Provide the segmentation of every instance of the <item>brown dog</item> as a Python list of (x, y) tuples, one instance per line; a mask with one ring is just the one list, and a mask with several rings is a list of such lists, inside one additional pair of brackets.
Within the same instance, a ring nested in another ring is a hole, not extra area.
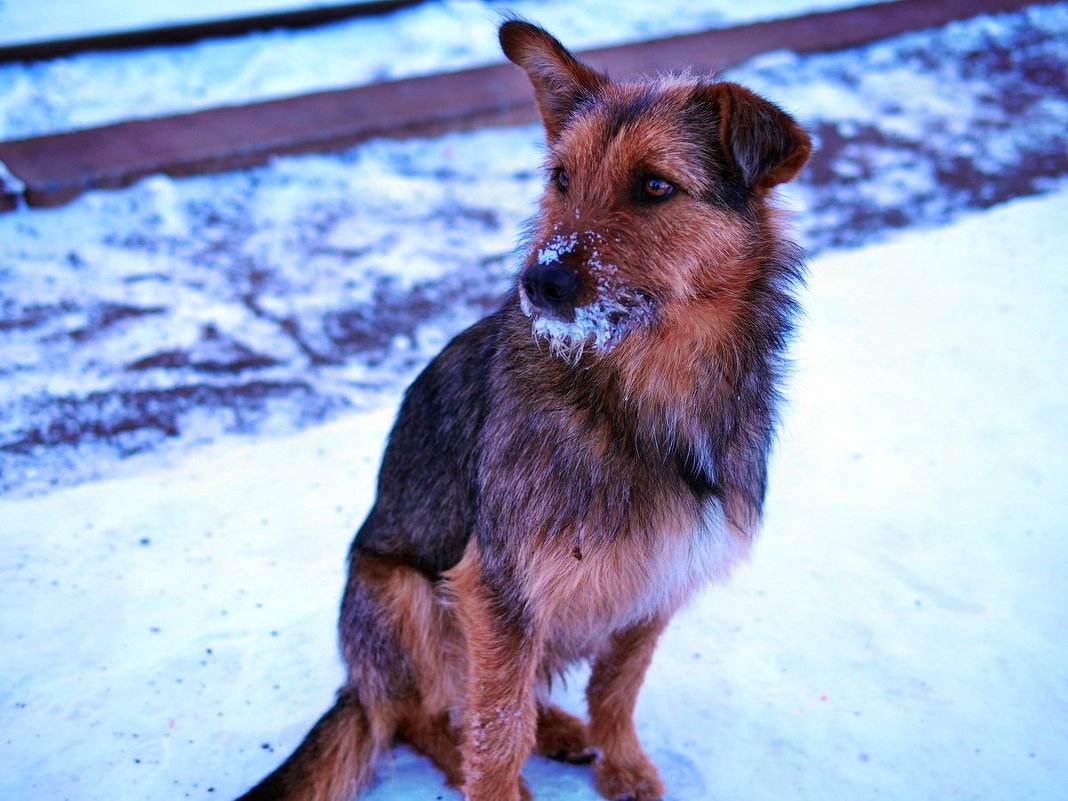
[[(455, 338), (409, 388), (384, 455), (375, 506), (354, 540), (339, 624), (348, 677), (335, 703), (292, 756), (243, 799), (346, 801), (370, 778), (375, 756), (397, 737), (426, 754), (471, 801), (514, 801), (530, 797), (519, 772), (531, 749), (566, 761), (593, 762), (597, 787), (606, 798), (651, 801), (664, 795), (664, 785), (637, 740), (631, 713), (656, 642), (670, 617), (704, 582), (723, 576), (748, 550), (760, 518), (784, 344), (795, 308), (791, 295), (802, 270), (799, 251), (783, 238), (768, 196), (773, 186), (794, 177), (810, 154), (810, 139), (786, 113), (738, 85), (684, 75), (617, 84), (578, 61), (544, 30), (513, 19), (499, 29), (504, 53), (529, 74), (546, 131), (548, 180), (517, 285), (501, 309)], [(592, 660), (588, 725), (548, 702), (549, 679), (579, 660)]]

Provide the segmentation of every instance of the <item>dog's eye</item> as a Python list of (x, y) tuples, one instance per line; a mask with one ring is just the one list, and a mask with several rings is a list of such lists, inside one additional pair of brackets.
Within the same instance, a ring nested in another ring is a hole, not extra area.
[(647, 177), (642, 184), (642, 194), (647, 201), (658, 201), (663, 200), (671, 196), (675, 191), (675, 187), (669, 182), (657, 177)]
[(562, 168), (555, 168), (552, 172), (552, 180), (557, 189), (562, 193), (566, 192), (570, 182), (570, 179), (567, 171)]

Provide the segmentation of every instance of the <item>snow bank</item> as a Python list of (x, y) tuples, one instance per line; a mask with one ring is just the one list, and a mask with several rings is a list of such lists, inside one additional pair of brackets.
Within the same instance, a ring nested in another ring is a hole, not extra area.
[[(753, 560), (726, 586), (712, 588), (674, 622), (657, 654), (637, 712), (641, 734), (672, 788), (669, 799), (716, 799), (1058, 799), (1068, 767), (1068, 638), (1064, 480), (1068, 473), (1068, 320), (1065, 316), (1068, 186), (1050, 196), (1013, 202), (939, 230), (907, 233), (876, 247), (824, 255), (813, 264), (788, 413), (773, 473), (766, 531)], [(341, 676), (332, 634), (347, 542), (369, 504), (378, 457), (392, 411), (353, 415), (293, 436), (210, 446), (140, 475), (0, 503), (0, 638), (5, 644), (0, 702), (0, 797), (94, 800), (120, 797), (221, 798), (233, 796), (276, 764), (326, 707)], [(381, 764), (382, 781), (366, 799), (458, 798), (424, 760), (401, 748)], [(531, 759), (526, 771), (539, 798), (579, 801), (596, 798), (588, 769)], [(581, 712), (581, 676), (559, 695), (564, 704)]]

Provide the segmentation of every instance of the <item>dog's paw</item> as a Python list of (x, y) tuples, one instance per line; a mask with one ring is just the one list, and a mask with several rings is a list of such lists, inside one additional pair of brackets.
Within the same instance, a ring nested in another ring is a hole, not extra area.
[(604, 797), (613, 801), (661, 801), (665, 793), (665, 787), (654, 765), (647, 758), (643, 757), (625, 765), (602, 759), (594, 764), (595, 777), (597, 789)]
[(590, 744), (588, 728), (583, 721), (555, 706), (543, 707), (539, 712), (536, 746), (539, 753), (551, 759), (576, 764), (588, 764), (594, 761), (597, 753)]

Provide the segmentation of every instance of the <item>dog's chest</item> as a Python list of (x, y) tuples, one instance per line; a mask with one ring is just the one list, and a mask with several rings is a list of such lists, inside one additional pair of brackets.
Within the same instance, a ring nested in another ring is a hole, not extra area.
[(712, 580), (725, 577), (733, 565), (744, 556), (747, 548), (727, 531), (719, 505), (710, 502), (695, 519), (672, 525), (666, 523), (662, 530), (631, 536), (623, 540), (599, 541), (588, 547), (577, 545), (561, 549), (550, 562), (557, 575), (545, 578), (541, 589), (551, 597), (550, 640), (571, 659), (590, 655), (607, 634), (644, 621), (671, 614), (688, 600), (701, 586)]

